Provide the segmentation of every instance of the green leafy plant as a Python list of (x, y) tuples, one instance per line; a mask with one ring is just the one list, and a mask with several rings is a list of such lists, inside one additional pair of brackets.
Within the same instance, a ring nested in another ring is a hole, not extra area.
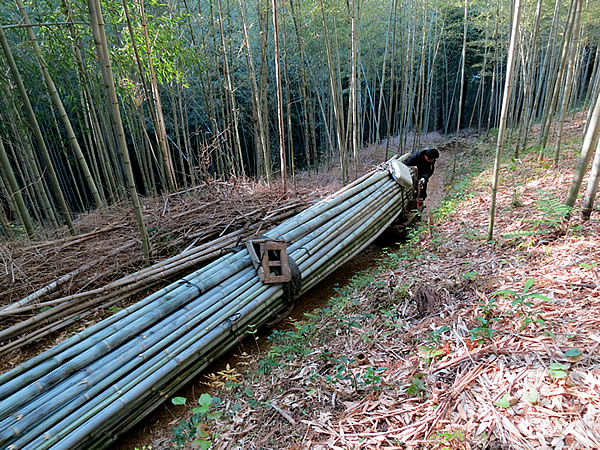
[(523, 395), (523, 400), (535, 405), (539, 403), (540, 399), (540, 395), (538, 391), (534, 390), (529, 391)]
[(565, 353), (566, 358), (567, 357), (568, 361), (574, 363), (579, 361), (584, 358), (582, 351), (576, 348), (570, 348), (572, 349), (568, 349)]
[(336, 316), (337, 320), (346, 328), (350, 330), (353, 328), (361, 328), (361, 324), (354, 317)]
[[(175, 436), (172, 442), (174, 443), (176, 448), (181, 448), (190, 442), (197, 448), (208, 450), (212, 444), (213, 440), (218, 436), (218, 431), (211, 431), (210, 423), (221, 417), (222, 411), (210, 411), (211, 406), (216, 406), (220, 404), (220, 399), (205, 393), (200, 396), (198, 401), (199, 407), (194, 408), (192, 417), (188, 420), (181, 420), (173, 430)], [(184, 397), (175, 397), (171, 400), (174, 405), (185, 405), (188, 400)]]
[(428, 336), (423, 340), (423, 345), (418, 346), (418, 354), (421, 359), (425, 364), (429, 364), (439, 356), (444, 355), (444, 351), (441, 347), (443, 339), (443, 334), (450, 329), (445, 325), (435, 330)]
[(358, 381), (353, 371), (351, 366), (356, 362), (354, 359), (348, 359), (345, 355), (341, 355), (337, 358), (327, 357), (330, 361), (337, 363), (335, 369), (335, 375), (327, 375), (324, 380), (329, 384), (336, 384), (341, 381), (350, 380), (352, 386), (354, 390), (358, 390)]
[(267, 340), (271, 342), (271, 346), (267, 352), (267, 358), (259, 361), (259, 372), (266, 374), (271, 372), (274, 368), (296, 359), (311, 352), (308, 342), (314, 337), (315, 329), (315, 323), (312, 321), (294, 322), (295, 329), (286, 331), (274, 330)]
[(422, 378), (426, 375), (422, 373), (417, 373), (412, 377), (410, 384), (407, 389), (407, 394), (421, 397), (425, 395), (427, 391), (426, 385)]
[(465, 441), (465, 433), (463, 429), (458, 429), (453, 431), (441, 431), (434, 434), (428, 438), (429, 442), (437, 444), (435, 448), (439, 448), (442, 450), (449, 450), (456, 447), (457, 444)]
[(517, 313), (522, 319), (522, 324), (519, 330), (522, 330), (533, 323), (543, 326), (545, 322), (541, 315), (541, 311), (536, 311), (531, 309), (535, 304), (529, 300), (534, 299), (538, 299), (550, 302), (551, 300), (545, 295), (535, 292), (530, 292), (531, 287), (535, 284), (535, 278), (528, 278), (525, 283), (521, 293), (508, 289), (497, 291), (491, 294), (493, 296), (507, 295), (513, 297), (512, 306), (517, 308)]
[(517, 400), (511, 397), (508, 393), (504, 393), (502, 397), (497, 401), (494, 404), (499, 407), (504, 408), (509, 408), (509, 407), (514, 405), (517, 401)]
[(436, 357), (444, 355), (444, 351), (435, 345), (423, 345), (418, 347), (418, 352), (421, 359), (425, 364), (430, 364), (434, 361)]
[(258, 327), (254, 324), (248, 324), (246, 333), (253, 337), (257, 348), (257, 350), (259, 350), (259, 346), (258, 341), (259, 341), (258, 332)]
[(548, 372), (554, 379), (558, 380), (566, 378), (568, 374), (567, 370), (569, 369), (569, 365), (562, 363), (551, 363), (548, 368)]
[(468, 271), (464, 273), (463, 274), (463, 278), (467, 279), (468, 280), (476, 278), (476, 277), (478, 274), (478, 272), (474, 271)]
[(361, 375), (360, 380), (361, 378), (363, 386), (372, 386), (378, 388), (381, 384), (383, 380), (384, 372), (388, 369), (384, 367), (367, 367), (365, 373)]
[(600, 263), (600, 262), (595, 262), (597, 263), (590, 264), (584, 263), (580, 263), (579, 265), (584, 268), (584, 269), (589, 270), (599, 265)]
[(356, 391), (367, 388), (372, 388), (379, 389), (383, 380), (383, 375), (387, 368), (381, 367), (367, 367), (362, 373), (354, 367), (356, 364), (356, 359), (347, 357), (341, 354), (338, 358), (333, 358), (330, 353), (323, 352), (321, 356), (332, 362), (336, 363), (335, 368), (335, 373), (324, 377), (327, 384), (334, 385), (342, 381), (350, 381), (352, 388)]
[(494, 322), (499, 320), (498, 313), (498, 306), (494, 297), (492, 297), (486, 302), (482, 301), (478, 303), (478, 307), (482, 314), (480, 316), (476, 316), (475, 319), (479, 322), (479, 326), (473, 328), (470, 331), (473, 341), (482, 344), (492, 339), (493, 335), (496, 330), (492, 326)]
[(538, 191), (540, 195), (536, 205), (538, 210), (543, 213), (543, 217), (534, 219), (526, 218), (521, 219), (521, 221), (532, 224), (533, 228), (506, 233), (500, 235), (504, 238), (516, 238), (528, 236), (537, 236), (552, 233), (554, 229), (558, 227), (571, 212), (572, 208), (568, 206), (559, 198), (543, 191)]
[(443, 334), (451, 329), (448, 326), (444, 325), (437, 329), (432, 332), (430, 338), (432, 343), (436, 343), (434, 344), (439, 345), (441, 344), (443, 339)]
[(566, 205), (563, 200), (544, 191), (539, 191), (540, 197), (537, 203), (537, 208), (545, 214), (545, 218), (539, 222), (550, 227), (556, 227), (571, 213), (572, 207)]

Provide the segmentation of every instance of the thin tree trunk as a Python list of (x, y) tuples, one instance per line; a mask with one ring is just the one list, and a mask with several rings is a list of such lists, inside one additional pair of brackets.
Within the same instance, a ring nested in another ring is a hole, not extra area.
[[(395, 99), (396, 95), (395, 82), (395, 66), (396, 34), (397, 26), (396, 22), (397, 16), (397, 2), (394, 0), (394, 6), (392, 24), (393, 22), (392, 33), (392, 50), (390, 58), (390, 88), (388, 98), (388, 110), (386, 128), (387, 133), (384, 161), (389, 160), (389, 152), (392, 129), (392, 114), (395, 107)], [(400, 136), (399, 151), (402, 141)]]
[(378, 145), (380, 141), (380, 128), (381, 120), (382, 108), (384, 101), (383, 94), (384, 96), (385, 79), (386, 67), (389, 44), (390, 29), (394, 15), (392, 12), (396, 9), (396, 0), (392, 0), (389, 16), (386, 34), (386, 40), (384, 50), (384, 54), (383, 58), (380, 85), (378, 105), (376, 125), (375, 141)]
[(343, 111), (340, 110), (341, 102), (339, 98), (340, 93), (336, 81), (339, 77), (334, 76), (336, 72), (334, 66), (330, 40), (323, 2), (322, 0), (319, 0), (320, 7), (325, 39), (329, 73), (329, 81), (332, 97), (333, 111), (335, 122), (338, 149), (339, 149), (340, 160), (342, 175), (342, 183), (346, 183), (347, 179), (346, 152), (345, 140), (343, 126)]
[[(15, 121), (10, 121), (14, 136), (19, 142), (18, 148), (22, 149), (18, 157), (15, 150), (15, 160), (24, 162), (27, 169), (27, 173), (30, 173), (29, 184), (35, 193), (35, 197), (39, 198), (41, 204), (44, 212), (44, 216), (48, 219), (53, 229), (58, 228), (55, 212), (47, 193), (44, 178), (35, 158), (32, 142), (27, 135), (24, 139), (15, 127)], [(13, 113), (18, 114), (13, 104)], [(10, 98), (8, 93), (5, 91), (6, 98)]]
[(597, 144), (593, 163), (592, 164), (592, 168), (583, 202), (581, 214), (582, 219), (586, 221), (590, 219), (591, 214), (593, 210), (595, 197), (598, 191), (598, 187), (600, 179), (600, 143)]
[[(165, 166), (166, 183), (170, 191), (177, 189), (177, 181), (174, 167), (171, 155), (169, 149), (168, 140), (163, 112), (161, 99), (158, 87), (158, 84), (153, 62), (148, 33), (147, 24), (143, 0), (138, 0), (140, 8), (141, 27), (145, 45), (149, 72), (152, 97), (154, 103), (155, 121), (155, 128), (159, 145)], [(142, 78), (145, 75), (141, 73)]]
[[(550, 132), (553, 117), (555, 113), (557, 103), (559, 98), (565, 70), (567, 65), (569, 44), (570, 38), (572, 34), (574, 19), (574, 2), (577, 0), (572, 0), (569, 12), (566, 28), (561, 45), (561, 54), (558, 66), (558, 70), (551, 86), (551, 90), (550, 94), (546, 99), (540, 134), (540, 146), (542, 150), (546, 147)], [(540, 150), (540, 159), (543, 155)]]
[(592, 156), (592, 150), (596, 145), (598, 139), (598, 135), (600, 131), (600, 95), (598, 95), (593, 110), (588, 128), (586, 132), (581, 152), (578, 158), (574, 175), (565, 204), (570, 207), (574, 207), (581, 186)]
[(63, 216), (64, 221), (72, 235), (76, 234), (68, 207), (53, 164), (41, 130), (34, 112), (25, 87), (1, 25), (0, 27), (0, 41), (12, 75), (22, 101), (28, 119), (28, 123), (31, 128), (37, 143), (48, 174), (53, 191)]
[(458, 112), (456, 133), (455, 146), (455, 150), (452, 161), (452, 177), (454, 177), (456, 170), (456, 163), (458, 151), (458, 141), (459, 139), (463, 105), (465, 82), (466, 51), (467, 47), (468, 16), (468, 0), (464, 0), (464, 18), (463, 43), (461, 55), (460, 89), (458, 105)]
[(69, 142), (78, 159), (79, 164), (91, 193), (97, 206), (100, 207), (105, 206), (98, 191), (95, 180), (93, 178), (78, 141), (69, 118), (57, 90), (53, 80), (49, 74), (48, 67), (37, 42), (33, 27), (25, 10), (22, 0), (16, 0), (17, 5), (21, 16), (26, 26), (27, 32), (40, 66), (44, 79), (45, 83), (58, 111), (62, 122), (67, 132)]
[(142, 242), (144, 253), (144, 258), (147, 265), (150, 263), (150, 243), (135, 185), (134, 178), (121, 118), (119, 108), (108, 50), (101, 8), (99, 0), (87, 0), (90, 16), (90, 20), (98, 57), (101, 67), (101, 71), (106, 91), (111, 107), (111, 118), (119, 147), (128, 188), (137, 222), (138, 228)]
[(360, 24), (358, 14), (360, 6), (356, 7), (359, 0), (351, 0), (351, 55), (350, 62), (351, 66), (350, 75), (350, 99), (349, 112), (351, 117), (352, 137), (352, 146), (355, 169), (355, 178), (358, 178), (358, 167), (359, 163), (358, 156), (359, 149), (358, 134), (359, 122), (358, 113), (359, 115), (358, 105), (359, 101), (358, 96), (358, 85), (357, 56), (359, 44), (359, 30)]
[(288, 58), (287, 35), (285, 24), (285, 7), (282, 12), (282, 19), (281, 31), (283, 39), (284, 49), (284, 67), (283, 69), (285, 82), (286, 100), (287, 131), (287, 137), (289, 152), (289, 161), (294, 189), (296, 189), (296, 175), (295, 158), (292, 123), (292, 102), (290, 90), (289, 65)]
[(256, 73), (250, 40), (246, 14), (246, 7), (243, 0), (239, 0), (240, 9), (244, 34), (246, 49), (246, 57), (251, 88), (254, 114), (256, 118), (257, 124), (256, 134), (258, 142), (257, 149), (257, 175), (260, 177), (266, 177), (267, 184), (271, 185), (271, 166), (267, 136), (265, 129), (268, 125), (268, 121), (264, 116), (257, 81)]
[(310, 137), (311, 123), (309, 115), (309, 93), (307, 77), (307, 70), (306, 65), (304, 43), (299, 28), (297, 16), (298, 12), (294, 5), (294, 0), (290, 0), (290, 5), (292, 13), (292, 18), (295, 30), (300, 59), (300, 68), (302, 79), (302, 93), (304, 124), (304, 129), (305, 151), (309, 176), (311, 171), (312, 163), (314, 158), (314, 163), (318, 165), (315, 152), (317, 152)]
[(287, 176), (286, 169), (287, 168), (286, 157), (284, 128), (283, 111), (283, 103), (282, 84), (280, 62), (279, 35), (278, 22), (277, 4), (276, 0), (272, 0), (272, 12), (275, 52), (275, 69), (276, 81), (277, 103), (277, 112), (279, 136), (280, 156), (280, 167), (283, 186), (283, 190), (287, 190)]
[(237, 164), (236, 174), (245, 177), (245, 172), (244, 163), (241, 146), (241, 142), (239, 132), (239, 113), (236, 106), (235, 91), (233, 87), (232, 77), (226, 50), (224, 23), (224, 18), (221, 5), (221, 0), (217, 1), (219, 16), (219, 25), (221, 40), (222, 57), (224, 65), (226, 88), (231, 106), (231, 113), (233, 117), (233, 126), (234, 140), (233, 144), (235, 157)]
[(574, 0), (577, 2), (575, 10), (574, 23), (571, 35), (573, 39), (569, 39), (569, 51), (567, 67), (563, 91), (563, 95), (559, 119), (559, 125), (556, 142), (554, 157), (554, 164), (557, 165), (559, 160), (564, 124), (566, 120), (566, 115), (570, 100), (572, 88), (572, 81), (575, 69), (575, 57), (576, 56), (580, 33), (579, 28), (583, 0)]
[(498, 133), (494, 170), (491, 198), (488, 233), (487, 237), (488, 241), (492, 240), (494, 227), (496, 202), (499, 180), (500, 163), (505, 139), (504, 138), (511, 95), (514, 68), (515, 50), (518, 32), (520, 18), (521, 0), (515, 0), (511, 34), (507, 58), (507, 64), (505, 84), (501, 111), (500, 120), (500, 125)]
[(34, 228), (32, 220), (26, 206), (11, 165), (1, 137), (0, 138), (0, 165), (9, 185), (10, 193), (15, 202), (19, 215), (27, 233), (31, 239), (35, 236)]

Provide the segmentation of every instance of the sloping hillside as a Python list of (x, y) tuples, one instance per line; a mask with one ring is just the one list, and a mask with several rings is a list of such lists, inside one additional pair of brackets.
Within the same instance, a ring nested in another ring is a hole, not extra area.
[[(205, 378), (212, 388), (197, 398), (187, 398), (187, 406), (170, 406), (174, 416), (184, 417), (172, 436), (178, 445), (223, 448), (600, 448), (600, 326), (600, 280), (600, 223), (596, 215), (588, 223), (579, 223), (577, 210), (568, 228), (559, 221), (576, 154), (581, 143), (582, 122), (571, 125), (568, 153), (556, 169), (533, 148), (516, 162), (507, 161), (502, 170), (494, 243), (486, 242), (489, 202), (490, 162), (494, 139), (462, 146), (455, 154), (452, 146), (445, 147), (436, 175), (438, 195), (448, 189), (444, 202), (434, 209), (435, 197), (430, 202), (423, 221), (413, 232), (409, 242), (389, 249), (373, 271), (360, 273), (325, 306), (275, 332), (269, 338), (271, 346), (256, 358), (250, 357)], [(139, 444), (166, 445), (166, 437), (149, 433)], [(458, 158), (454, 178), (450, 172), (452, 157)]]

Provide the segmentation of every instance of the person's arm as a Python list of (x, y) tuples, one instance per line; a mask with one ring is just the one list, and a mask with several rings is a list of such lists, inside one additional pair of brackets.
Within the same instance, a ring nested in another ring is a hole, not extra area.
[(417, 159), (415, 155), (413, 154), (412, 154), (402, 162), (407, 166), (416, 166), (417, 164)]
[(424, 178), (427, 180), (433, 175), (435, 167), (435, 163), (428, 163), (422, 172), (419, 174), (420, 178)]

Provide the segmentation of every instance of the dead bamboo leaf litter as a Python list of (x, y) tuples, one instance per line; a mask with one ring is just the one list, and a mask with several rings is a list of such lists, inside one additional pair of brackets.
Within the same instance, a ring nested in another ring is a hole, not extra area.
[[(575, 220), (567, 230), (559, 230), (547, 199), (561, 194), (566, 172), (547, 167), (533, 178), (538, 162), (533, 158), (525, 158), (516, 174), (505, 176), (498, 200), (499, 210), (495, 244), (486, 243), (488, 192), (489, 173), (482, 173), (448, 218), (438, 211), (419, 239), (396, 253), (391, 252), (383, 270), (371, 280), (364, 274), (355, 278), (354, 289), (344, 290), (331, 306), (289, 326), (291, 331), (272, 335), (273, 346), (234, 389), (215, 392), (235, 413), (212, 422), (215, 448), (278, 448), (295, 446), (317, 448), (521, 448), (525, 449), (600, 448), (600, 352), (598, 259), (600, 255), (600, 230), (597, 217), (584, 225)], [(436, 300), (428, 303), (424, 318), (412, 301), (412, 294), (425, 284), (436, 293)], [(494, 292), (511, 290), (517, 295), (494, 295)], [(523, 290), (529, 279), (535, 280), (529, 290)]]
[[(495, 245), (485, 244), (489, 184), (485, 174), (478, 178), (449, 220), (434, 213), (419, 242), (405, 248), (406, 255), (393, 256), (375, 280), (340, 294), (337, 305), (308, 319), (288, 325), (291, 333), (272, 340), (279, 347), (249, 365), (262, 372), (239, 374), (234, 389), (219, 392), (226, 415), (208, 423), (216, 448), (400, 448), (476, 448), (482, 445), (515, 448), (600, 448), (599, 409), (600, 390), (598, 310), (599, 223), (595, 218), (588, 224), (573, 223), (564, 235), (548, 219), (548, 193), (560, 194), (568, 180), (563, 171), (546, 168), (537, 172), (535, 158), (525, 158), (519, 171), (505, 171), (499, 198)], [(87, 231), (102, 236), (104, 243), (86, 246), (92, 239), (56, 241), (55, 246), (0, 247), (0, 262), (5, 279), (29, 294), (81, 266), (81, 252), (99, 257), (129, 240), (135, 225), (130, 219), (114, 224), (115, 211), (87, 218)], [(155, 233), (153, 243), (157, 248), (188, 247), (232, 230), (236, 225), (233, 215), (216, 206), (239, 195), (232, 186), (218, 183), (213, 197), (205, 195), (195, 207), (179, 196), (168, 197), (145, 209), (161, 227), (168, 228), (174, 215), (178, 231), (173, 239), (156, 239), (165, 233)], [(137, 254), (125, 259), (121, 254), (117, 261), (103, 260), (85, 282), (70, 280), (61, 295), (105, 285), (140, 267)], [(533, 305), (520, 309), (512, 304), (514, 297), (491, 297), (493, 292), (507, 288), (519, 293), (528, 278), (536, 279), (531, 292), (542, 293), (552, 301), (531, 298)], [(490, 325), (492, 338), (474, 343), (473, 330), (481, 326), (482, 306), (495, 298)], [(437, 296), (422, 318), (410, 296), (422, 285), (428, 285)], [(249, 222), (256, 205), (253, 200), (240, 203), (237, 213)], [(287, 200), (265, 196), (270, 212), (285, 207)], [(29, 269), (30, 262), (48, 276), (36, 278)], [(551, 364), (565, 364), (565, 378), (559, 371), (551, 372)], [(307, 339), (292, 351), (297, 335)], [(525, 318), (534, 320), (523, 327)]]
[[(227, 183), (215, 181), (193, 191), (145, 200), (144, 209), (156, 263), (149, 268), (144, 268), (140, 242), (136, 237), (134, 217), (126, 206), (116, 206), (80, 216), (76, 225), (82, 233), (74, 237), (59, 237), (49, 242), (18, 241), (0, 244), (0, 290), (3, 294), (0, 300), (0, 358), (0, 369), (4, 371), (105, 317), (111, 307), (120, 308), (137, 299), (149, 289), (156, 289), (167, 282), (192, 271), (194, 267), (220, 255), (229, 248), (237, 246), (243, 234), (254, 233), (267, 228), (304, 208), (313, 201), (330, 193), (328, 188), (307, 189), (299, 187), (295, 192), (284, 193), (278, 188), (270, 188), (260, 183), (235, 181)], [(35, 348), (22, 348), (35, 341)]]

